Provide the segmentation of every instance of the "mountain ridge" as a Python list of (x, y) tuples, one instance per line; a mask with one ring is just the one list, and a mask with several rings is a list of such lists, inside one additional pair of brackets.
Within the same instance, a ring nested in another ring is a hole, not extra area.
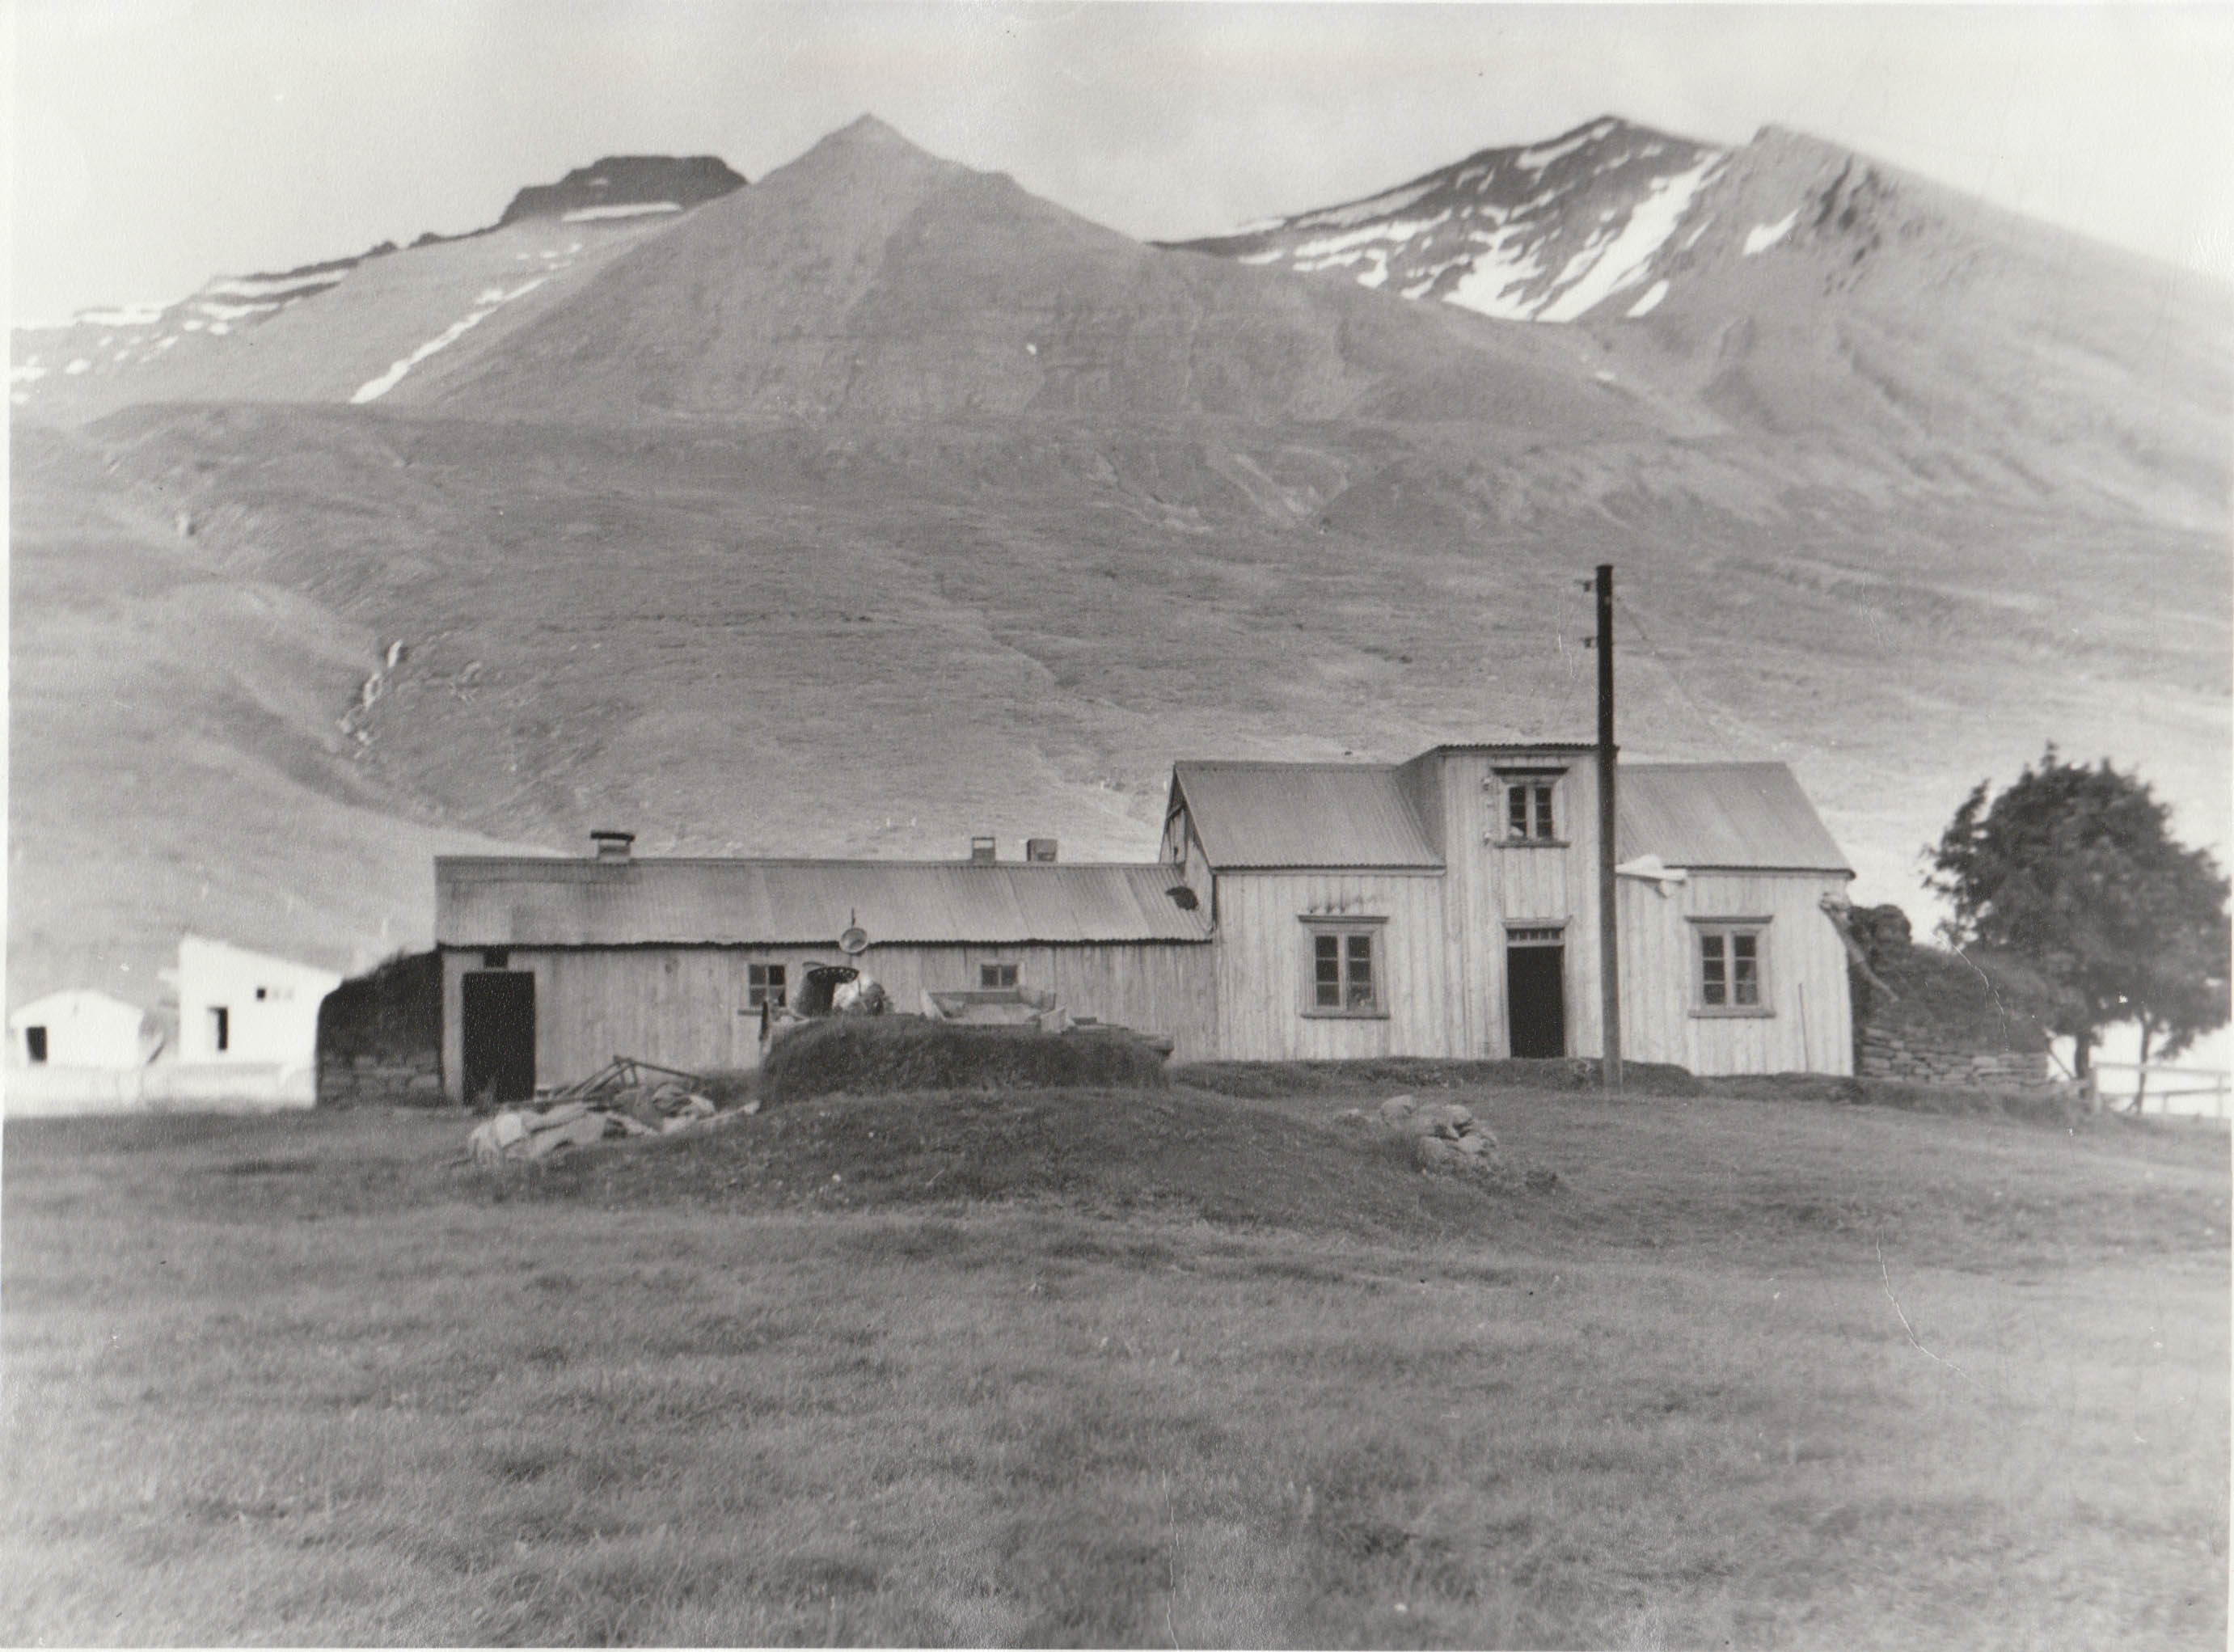
[[(10, 994), (95, 984), (137, 999), (184, 927), (346, 969), (429, 934), (433, 846), (577, 852), (591, 826), (633, 825), (646, 852), (955, 855), (975, 833), (1061, 836), (1066, 857), (1152, 853), (1169, 761), (1181, 755), (1401, 758), (1440, 739), (1586, 736), (1591, 674), (1572, 577), (1604, 560), (1622, 569), (1624, 748), (1638, 755), (1790, 761), (1878, 898), (1912, 898), (1914, 852), (1982, 774), (2009, 774), (2047, 739), (2144, 762), (2208, 841), (2224, 843), (2230, 676), (2222, 318), (2156, 296), (2146, 270), (1912, 216), (1848, 177), (1825, 217), (1747, 256), (1746, 237), (1840, 174), (1832, 155), (1765, 147), (1651, 311), (1521, 324), (1342, 278), (1145, 245), (914, 145), (871, 116), (751, 185), (682, 212), (570, 225), (547, 217), (387, 256), (186, 361), (112, 375), (70, 416), (16, 421)], [(1604, 204), (1584, 193), (1569, 239), (1587, 244)], [(2155, 365), (2150, 314), (2191, 359)], [(1591, 176), (1587, 145), (1545, 162)]]

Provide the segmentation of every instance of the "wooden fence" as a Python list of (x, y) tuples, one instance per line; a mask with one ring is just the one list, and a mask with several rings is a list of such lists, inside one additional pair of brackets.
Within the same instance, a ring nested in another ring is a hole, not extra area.
[[(2131, 1110), (2136, 1094), (2141, 1098), (2141, 1112), (2225, 1120), (2234, 1099), (2234, 1074), (2218, 1069), (2101, 1061), (2095, 1061), (2086, 1082), (2091, 1100), (2098, 1110), (2107, 1106)], [(2104, 1083), (2104, 1074), (2132, 1074), (2131, 1082)], [(2198, 1107), (2172, 1109), (2171, 1102), (2185, 1099), (2197, 1100)], [(2209, 1105), (2207, 1116), (2199, 1103), (2207, 1097)]]

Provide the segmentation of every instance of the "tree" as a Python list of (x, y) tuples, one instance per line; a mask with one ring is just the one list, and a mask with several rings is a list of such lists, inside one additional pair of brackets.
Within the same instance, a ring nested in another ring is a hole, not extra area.
[(2131, 1021), (2141, 1028), (2141, 1061), (2175, 1055), (2230, 1019), (2230, 885), (2207, 851), (2184, 848), (2170, 834), (2169, 810), (2137, 776), (2119, 772), (2105, 759), (2092, 767), (2063, 762), (2053, 745), (1996, 798), (1983, 780), (1963, 802), (1936, 847), (1926, 848), (1930, 887), (1950, 901), (1954, 915), (1940, 927), (1950, 944), (2003, 948), (2029, 963), (2059, 989), (2048, 1024), (2075, 1041), (2074, 1071), (2084, 1076), (2102, 1028)]

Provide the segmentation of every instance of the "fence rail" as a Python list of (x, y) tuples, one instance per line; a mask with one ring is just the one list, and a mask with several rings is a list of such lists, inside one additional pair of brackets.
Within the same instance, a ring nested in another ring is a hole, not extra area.
[[(2125, 1103), (2138, 1113), (2145, 1112), (2148, 1103), (2156, 1103), (2159, 1113), (2168, 1113), (2172, 1100), (2198, 1097), (2211, 1098), (2211, 1118), (2224, 1120), (2234, 1100), (2234, 1074), (2220, 1069), (2152, 1063), (2095, 1061), (2085, 1081), (2088, 1095), (2098, 1110), (2106, 1104)], [(2133, 1074), (2133, 1084), (2106, 1091), (2101, 1081), (2105, 1073)], [(2156, 1087), (2157, 1079), (2174, 1081), (2172, 1087)], [(2202, 1116), (2198, 1113), (2180, 1110), (2185, 1116)], [(2185, 1084), (2179, 1081), (2201, 1081)]]

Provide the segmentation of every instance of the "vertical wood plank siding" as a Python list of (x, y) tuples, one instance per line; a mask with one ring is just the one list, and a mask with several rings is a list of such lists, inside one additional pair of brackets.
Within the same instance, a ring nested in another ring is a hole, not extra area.
[[(1218, 878), (1217, 961), (1218, 1052), (1231, 1059), (1332, 1060), (1394, 1055), (1443, 1055), (1453, 1048), (1444, 965), (1443, 878), (1434, 873), (1270, 872), (1222, 873)], [(1308, 939), (1306, 916), (1382, 917), (1376, 960), (1387, 1015), (1385, 1018), (1320, 1017), (1303, 1014)]]
[(1596, 817), (1596, 774), (1588, 760), (1549, 759), (1544, 766), (1565, 765), (1554, 795), (1558, 846), (1507, 846), (1506, 816), (1499, 767), (1533, 767), (1524, 758), (1492, 758), (1485, 753), (1452, 753), (1445, 761), (1441, 830), (1447, 863), (1445, 898), (1453, 965), (1450, 971), (1454, 1054), (1501, 1058), (1509, 1055), (1505, 932), (1509, 926), (1564, 925), (1564, 985), (1568, 1053), (1594, 1055), (1601, 1049), (1596, 876), (1591, 850)]
[[(1020, 988), (1053, 990), (1068, 1010), (1174, 1039), (1173, 1061), (1206, 1059), (1214, 1050), (1216, 1020), (1214, 948), (1204, 944), (1114, 943), (1051, 946), (876, 945), (857, 961), (828, 948), (656, 947), (511, 948), (508, 966), (536, 976), (537, 1082), (565, 1083), (590, 1074), (619, 1055), (694, 1070), (748, 1068), (759, 1064), (759, 1012), (746, 1013), (749, 964), (782, 963), (794, 995), (813, 965), (853, 963), (883, 983), (898, 1010), (916, 1011), (925, 990), (976, 989), (981, 963), (1016, 963)], [(477, 950), (444, 953), (444, 1074), (451, 1095), (462, 1100), (462, 976), (480, 965)]]
[[(1696, 872), (1663, 898), (1651, 885), (1623, 878), (1619, 896), (1624, 1053), (1639, 1060), (1676, 1063), (1701, 1074), (1759, 1074), (1804, 1071), (1845, 1075), (1852, 1072), (1852, 1035), (1843, 945), (1819, 903), (1823, 894), (1843, 889), (1844, 879), (1820, 872)], [(1766, 938), (1767, 996), (1773, 1015), (1761, 1017), (1706, 1017), (1693, 1014), (1697, 944), (1693, 918), (1769, 918)]]

